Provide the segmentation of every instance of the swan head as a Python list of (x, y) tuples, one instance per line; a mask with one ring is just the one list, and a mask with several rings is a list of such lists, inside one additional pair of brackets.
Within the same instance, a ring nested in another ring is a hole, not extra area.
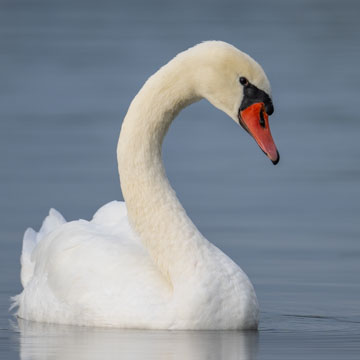
[(192, 71), (196, 71), (192, 75), (196, 82), (195, 87), (199, 95), (227, 114), (236, 122), (242, 126), (254, 139), (262, 150), (276, 166), (279, 161), (279, 154), (270, 131), (268, 118), (274, 111), (271, 95), (270, 83), (262, 67), (248, 55), (229, 44), (219, 41), (208, 41), (195, 46), (190, 51), (192, 55)]

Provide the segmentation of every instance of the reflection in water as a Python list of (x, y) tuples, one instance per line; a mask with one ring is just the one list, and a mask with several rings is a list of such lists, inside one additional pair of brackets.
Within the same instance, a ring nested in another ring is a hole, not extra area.
[(129, 359), (184, 359), (188, 360), (217, 359), (235, 359), (248, 360), (255, 359), (258, 346), (258, 333), (253, 331), (246, 332), (226, 331), (160, 331), (126, 330), (53, 325), (30, 322), (18, 319), (18, 323), (20, 334), (20, 358), (24, 360), (57, 359), (75, 360), (88, 359)]

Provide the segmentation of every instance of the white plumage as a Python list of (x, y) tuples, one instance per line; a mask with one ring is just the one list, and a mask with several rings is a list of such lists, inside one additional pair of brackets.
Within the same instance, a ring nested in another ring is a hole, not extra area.
[(214, 41), (200, 44), (178, 55), (148, 80), (133, 101), (123, 122), (118, 148), (118, 160), (121, 185), (125, 202), (110, 202), (98, 210), (91, 221), (83, 220), (68, 222), (55, 210), (51, 210), (38, 233), (31, 229), (25, 231), (21, 261), (21, 280), (25, 290), (14, 298), (18, 317), (41, 322), (96, 326), (109, 326), (127, 328), (168, 329), (255, 329), (258, 323), (258, 307), (255, 292), (247, 276), (233, 261), (203, 237), (188, 217), (169, 184), (161, 161), (161, 143), (171, 122), (182, 108), (204, 97), (236, 121), (243, 94), (238, 82), (239, 75), (244, 75), (261, 89), (270, 93), (270, 85), (261, 67), (247, 55), (228, 44)]

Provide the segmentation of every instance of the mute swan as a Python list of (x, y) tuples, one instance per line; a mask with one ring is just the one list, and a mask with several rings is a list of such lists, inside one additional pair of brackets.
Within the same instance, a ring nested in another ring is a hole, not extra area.
[(179, 54), (148, 79), (131, 104), (122, 125), (117, 151), (121, 187), (125, 202), (110, 202), (98, 210), (91, 221), (80, 220), (68, 222), (55, 210), (51, 210), (38, 233), (31, 229), (25, 231), (21, 261), (21, 281), (24, 288), (21, 294), (15, 296), (13, 305), (18, 307), (17, 316), (21, 318), (41, 322), (93, 326), (107, 326), (125, 328), (163, 329), (256, 329), (258, 324), (258, 304), (254, 289), (246, 274), (225, 254), (204, 238), (186, 214), (169, 183), (161, 160), (161, 147), (163, 139), (172, 121), (183, 108), (194, 102), (204, 98), (227, 114), (249, 132), (274, 164), (280, 159), (269, 129), (268, 117), (273, 111), (269, 82), (261, 66), (249, 56), (226, 43), (218, 41), (208, 41), (195, 46)]

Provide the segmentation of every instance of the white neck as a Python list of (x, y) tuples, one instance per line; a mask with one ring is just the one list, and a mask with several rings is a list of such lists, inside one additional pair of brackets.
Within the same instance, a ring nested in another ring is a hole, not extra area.
[(123, 122), (117, 150), (118, 162), (121, 186), (128, 212), (128, 216), (131, 224), (148, 250), (150, 255), (162, 273), (171, 280), (186, 276), (186, 264), (196, 262), (201, 253), (208, 245), (208, 241), (203, 237), (189, 218), (176, 196), (168, 181), (162, 161), (161, 150), (163, 139), (172, 121), (183, 108), (196, 101), (200, 100), (200, 96), (195, 93), (188, 67), (178, 63), (184, 60), (174, 59), (149, 79), (134, 99)]

